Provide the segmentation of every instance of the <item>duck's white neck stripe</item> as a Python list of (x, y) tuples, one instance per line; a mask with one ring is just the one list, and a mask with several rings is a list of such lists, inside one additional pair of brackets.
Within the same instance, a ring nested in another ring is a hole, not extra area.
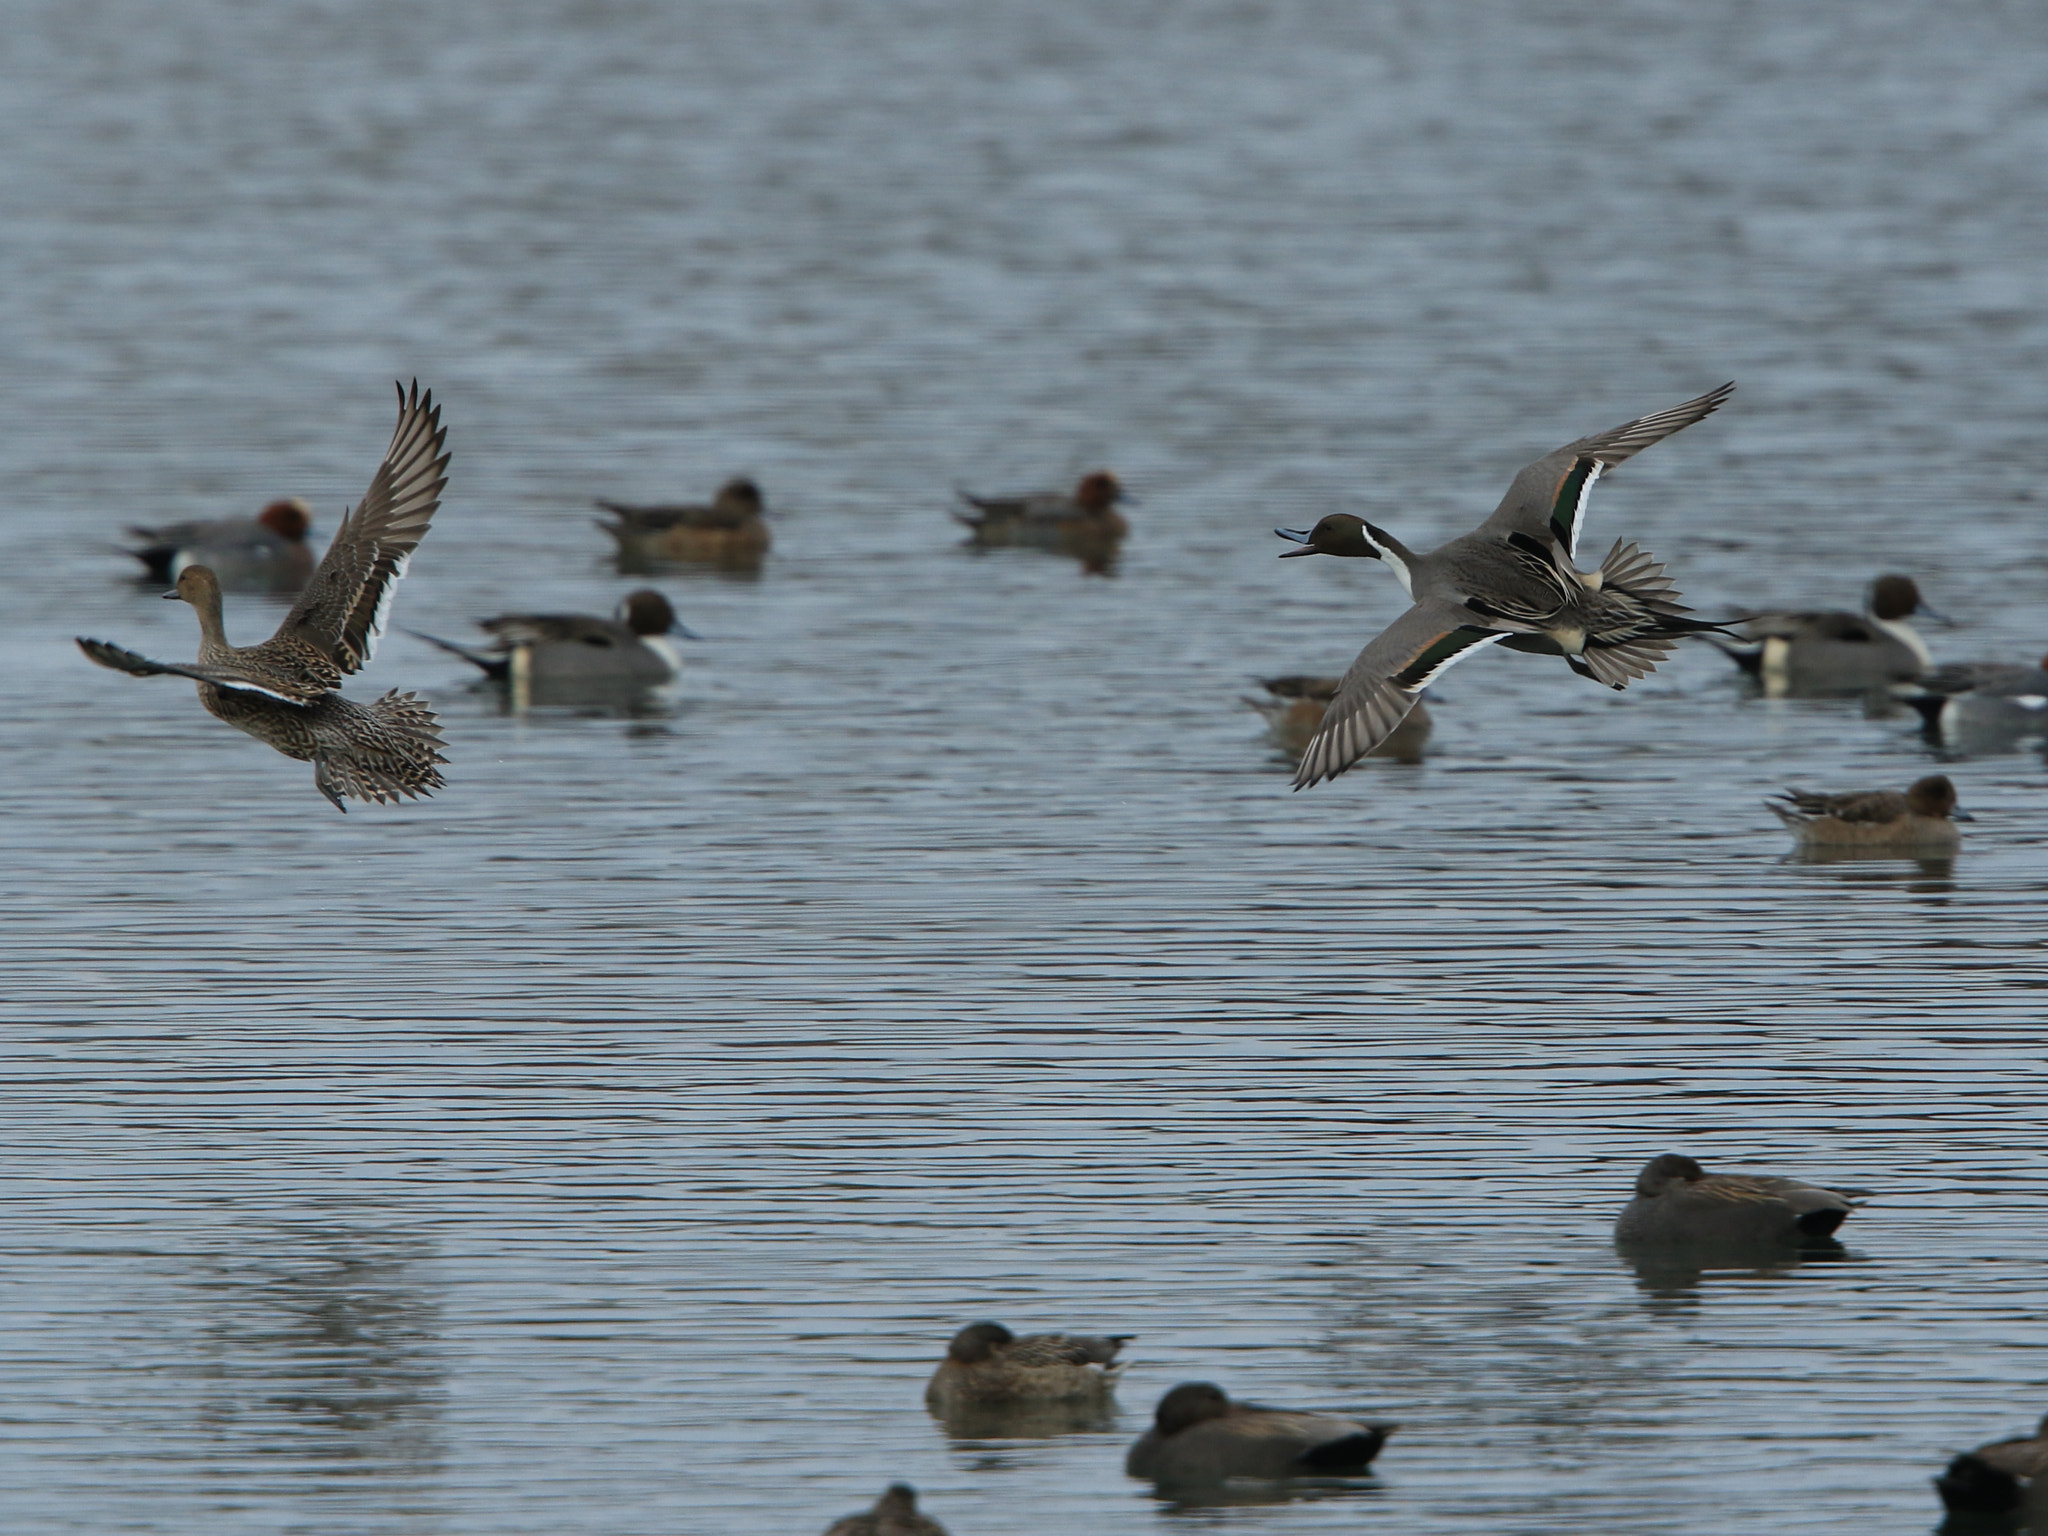
[(1409, 595), (1413, 597), (1412, 573), (1407, 562), (1392, 549), (1375, 536), (1372, 527), (1368, 524), (1362, 528), (1362, 535), (1381, 560), (1388, 565)]
[(1908, 622), (1902, 619), (1896, 620), (1880, 618), (1872, 615), (1869, 621), (1878, 629), (1909, 649), (1915, 655), (1919, 668), (1923, 671), (1930, 670), (1933, 665), (1931, 653), (1927, 645)]

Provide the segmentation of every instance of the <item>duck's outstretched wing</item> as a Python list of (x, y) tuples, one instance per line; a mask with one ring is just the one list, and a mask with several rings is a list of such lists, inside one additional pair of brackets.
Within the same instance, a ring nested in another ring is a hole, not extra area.
[(279, 639), (297, 639), (330, 656), (343, 675), (356, 672), (369, 661), (383, 631), (395, 586), (426, 531), (446, 482), (445, 432), (430, 392), (422, 393), (414, 380), (410, 397), (400, 385), (400, 413), (390, 446), (363, 500), (342, 522), (323, 560), (276, 634)]
[(1517, 474), (1502, 502), (1479, 531), (1503, 537), (1515, 532), (1552, 540), (1573, 558), (1591, 489), (1603, 473), (1648, 447), (1713, 413), (1736, 388), (1732, 381), (1698, 398), (1573, 442), (1528, 465)]
[(1293, 785), (1297, 790), (1337, 776), (1389, 736), (1412, 709), (1423, 688), (1449, 666), (1478, 649), (1505, 638), (1505, 632), (1474, 627), (1472, 611), (1444, 601), (1430, 599), (1411, 608), (1364, 648), (1344, 677), (1321, 726), (1303, 754)]
[(104, 641), (78, 637), (76, 642), (88, 658), (103, 666), (138, 676), (173, 675), (186, 677), (236, 691), (258, 694), (290, 704), (305, 707), (324, 695), (324, 690), (295, 695), (251, 680), (234, 669), (197, 664), (183, 664), (159, 662)]

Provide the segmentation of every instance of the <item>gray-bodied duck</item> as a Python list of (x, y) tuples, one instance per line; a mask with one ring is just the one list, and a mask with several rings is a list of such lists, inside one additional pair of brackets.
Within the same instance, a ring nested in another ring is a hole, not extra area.
[(1634, 1197), (1620, 1213), (1613, 1235), (1618, 1244), (1684, 1244), (1727, 1247), (1794, 1245), (1830, 1237), (1850, 1214), (1862, 1192), (1836, 1190), (1785, 1177), (1754, 1174), (1710, 1174), (1692, 1157), (1667, 1152), (1649, 1162), (1637, 1177)]
[(1905, 791), (1861, 791), (1828, 794), (1793, 789), (1765, 802), (1796, 835), (1802, 847), (1896, 849), (1936, 854), (1953, 852), (1961, 845), (1957, 821), (1974, 819), (1958, 808), (1956, 787), (1945, 774), (1920, 777)]
[(1233, 1478), (1280, 1479), (1295, 1477), (1354, 1475), (1366, 1471), (1396, 1425), (1369, 1423), (1333, 1413), (1276, 1409), (1233, 1400), (1212, 1382), (1179, 1384), (1164, 1395), (1156, 1408), (1154, 1425), (1131, 1447), (1126, 1460), (1126, 1474), (1164, 1484), (1193, 1485), (1218, 1483)]
[(682, 671), (682, 657), (669, 637), (699, 638), (680, 623), (668, 598), (653, 588), (639, 588), (623, 597), (614, 618), (562, 613), (510, 614), (479, 620), (476, 625), (493, 638), (488, 648), (471, 648), (417, 631), (411, 633), (474, 664), (491, 680), (530, 690), (572, 693), (578, 686), (655, 688), (672, 680)]
[(234, 647), (224, 635), (220, 584), (209, 567), (194, 564), (181, 571), (171, 596), (194, 605), (202, 634), (195, 664), (160, 663), (100, 640), (78, 639), (87, 656), (101, 665), (141, 676), (170, 674), (196, 679), (201, 702), (209, 712), (289, 757), (314, 763), (317, 788), (341, 811), (344, 798), (390, 803), (443, 787), (437, 718), (418, 695), (392, 691), (365, 706), (339, 693), (340, 680), (366, 666), (384, 629), (394, 591), (437, 508), (449, 461), (437, 406), (414, 383), (410, 397), (400, 385), (400, 412), (392, 441), (364, 499), (341, 523), (319, 568), (272, 638), (251, 647)]
[(2048, 1471), (2048, 1418), (2043, 1419), (2032, 1435), (1991, 1442), (1956, 1456), (1934, 1481), (1944, 1507), (1952, 1513), (2011, 1514), (2034, 1504), (2048, 1503), (2048, 1483), (2043, 1480)]
[(945, 1528), (937, 1521), (919, 1512), (916, 1505), (917, 1494), (910, 1485), (901, 1482), (890, 1485), (869, 1510), (842, 1518), (827, 1528), (823, 1536), (948, 1536)]
[(294, 497), (273, 501), (254, 518), (193, 521), (152, 528), (131, 525), (129, 534), (142, 542), (126, 551), (144, 564), (148, 579), (171, 584), (188, 565), (203, 564), (213, 570), (223, 589), (285, 593), (300, 591), (316, 567), (307, 539), (311, 528), (311, 510), (304, 500)]
[(1930, 649), (1908, 620), (1920, 612), (1942, 623), (1949, 621), (1926, 605), (1913, 578), (1897, 574), (1880, 576), (1871, 585), (1863, 614), (1839, 610), (1784, 611), (1759, 614), (1734, 626), (1731, 641), (1709, 636), (1709, 641), (1759, 681), (1766, 692), (1775, 695), (1866, 690), (1913, 678), (1933, 667)]
[(2048, 657), (2033, 666), (1982, 662), (1944, 665), (1909, 682), (1894, 685), (1892, 692), (1917, 709), (1930, 736), (1951, 743), (1971, 738), (2030, 736), (2048, 730)]
[(1304, 547), (1287, 556), (1318, 554), (1378, 558), (1390, 566), (1414, 605), (1363, 650), (1346, 674), (1323, 724), (1305, 752), (1294, 781), (1297, 790), (1336, 776), (1372, 750), (1402, 722), (1426, 686), (1452, 664), (1488, 644), (1563, 656), (1575, 672), (1618, 689), (1653, 670), (1681, 636), (1723, 627), (1691, 618), (1661, 563), (1632, 543), (1617, 541), (1597, 570), (1583, 572), (1573, 563), (1591, 489), (1607, 470), (1718, 409), (1735, 387), (1731, 383), (1683, 404), (1575, 441), (1522, 468), (1495, 512), (1479, 528), (1426, 554), (1410, 550), (1391, 534), (1350, 514), (1330, 514), (1309, 530), (1275, 530)]
[(1011, 1405), (1056, 1404), (1100, 1405), (1109, 1401), (1122, 1366), (1116, 1362), (1121, 1348), (1133, 1335), (1088, 1336), (1051, 1333), (1016, 1336), (1001, 1323), (986, 1321), (964, 1326), (952, 1337), (947, 1354), (926, 1385), (926, 1403), (933, 1412), (944, 1414), (971, 1408)]
[(600, 499), (595, 504), (611, 515), (611, 520), (598, 522), (618, 542), (621, 563), (668, 562), (706, 563), (739, 568), (758, 566), (771, 544), (763, 492), (753, 480), (739, 476), (726, 482), (709, 504), (632, 504)]

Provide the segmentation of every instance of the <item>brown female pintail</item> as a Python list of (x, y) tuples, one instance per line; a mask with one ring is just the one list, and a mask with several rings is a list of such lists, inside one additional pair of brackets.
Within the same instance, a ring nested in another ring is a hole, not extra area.
[(1765, 803), (1795, 832), (1802, 846), (1841, 848), (1893, 848), (1952, 853), (1961, 843), (1956, 821), (1974, 819), (1957, 808), (1956, 788), (1946, 775), (1929, 775), (1916, 780), (1903, 794), (1891, 791), (1867, 791), (1826, 794), (1791, 789)]
[(762, 492), (751, 479), (735, 478), (721, 488), (711, 504), (669, 504), (639, 505), (600, 500), (595, 504), (612, 515), (612, 520), (598, 523), (617, 540), (621, 564), (670, 561), (744, 567), (757, 565), (771, 545)]
[(400, 386), (400, 414), (387, 454), (362, 502), (343, 521), (313, 579), (271, 639), (250, 647), (232, 647), (224, 636), (220, 585), (209, 567), (187, 566), (170, 596), (193, 604), (202, 631), (198, 659), (192, 666), (157, 662), (105, 642), (80, 638), (78, 644), (96, 663), (141, 676), (167, 674), (193, 678), (206, 710), (289, 757), (314, 763), (318, 789), (341, 811), (344, 796), (381, 803), (422, 796), (442, 786), (440, 732), (434, 714), (417, 695), (393, 691), (365, 706), (339, 693), (340, 680), (366, 666), (382, 633), (393, 594), (438, 505), (449, 461), (438, 410), (414, 382), (410, 398)]
[(470, 648), (417, 631), (411, 633), (476, 665), (492, 680), (520, 687), (573, 691), (578, 685), (654, 687), (672, 680), (681, 671), (682, 659), (668, 635), (698, 638), (679, 623), (667, 597), (652, 588), (636, 589), (621, 600), (616, 619), (576, 614), (510, 614), (477, 621), (477, 626), (493, 637), (488, 649)]
[(1784, 1177), (1749, 1174), (1708, 1174), (1694, 1158), (1669, 1152), (1650, 1161), (1637, 1177), (1635, 1196), (1622, 1211), (1613, 1235), (1620, 1244), (1691, 1244), (1703, 1246), (1790, 1245), (1829, 1237), (1849, 1215), (1862, 1192), (1835, 1190)]
[(210, 567), (225, 590), (299, 592), (316, 566), (307, 538), (311, 526), (310, 509), (303, 499), (289, 498), (270, 503), (256, 518), (185, 522), (156, 528), (132, 526), (127, 531), (143, 543), (126, 551), (144, 564), (149, 578), (159, 583), (173, 583), (186, 566), (200, 564)]
[(2043, 1419), (2033, 1435), (1989, 1443), (1955, 1457), (1934, 1481), (1944, 1507), (1954, 1513), (2010, 1514), (2027, 1507), (2029, 1503), (2048, 1503), (2048, 1418)]
[(1122, 1367), (1115, 1362), (1122, 1345), (1132, 1336), (1081, 1336), (1052, 1333), (1017, 1337), (1001, 1323), (984, 1321), (961, 1328), (951, 1340), (946, 1359), (937, 1367), (926, 1388), (926, 1403), (932, 1411), (943, 1414), (971, 1407), (1056, 1403), (1101, 1404), (1109, 1400)]
[(1115, 507), (1127, 497), (1115, 474), (1100, 470), (1082, 477), (1072, 493), (1045, 492), (1005, 498), (981, 498), (963, 490), (955, 492), (973, 511), (952, 515), (971, 530), (971, 544), (985, 547), (1027, 546), (1051, 549), (1085, 558), (1111, 556), (1128, 531), (1128, 522)]
[(916, 1492), (910, 1485), (899, 1482), (891, 1485), (869, 1510), (842, 1518), (827, 1528), (823, 1536), (947, 1536), (946, 1530), (940, 1523), (916, 1510)]
[(1618, 541), (1597, 570), (1584, 572), (1575, 565), (1578, 538), (1592, 487), (1606, 471), (1713, 412), (1734, 390), (1731, 383), (1690, 401), (1567, 444), (1521, 469), (1494, 513), (1475, 530), (1427, 553), (1412, 551), (1390, 534), (1351, 514), (1328, 514), (1310, 530), (1274, 530), (1304, 547), (1288, 555), (1323, 554), (1376, 558), (1387, 564), (1411, 595), (1413, 606), (1367, 646), (1353, 663), (1296, 773), (1297, 790), (1334, 777), (1359, 760), (1400, 723), (1428, 684), (1461, 658), (1493, 643), (1564, 657), (1575, 672), (1618, 689), (1652, 671), (1682, 635), (1721, 627), (1682, 616), (1688, 612), (1662, 565), (1635, 545)]
[(1708, 637), (1711, 643), (1759, 680), (1766, 692), (1775, 695), (1866, 690), (1913, 678), (1933, 667), (1928, 646), (1907, 620), (1919, 612), (1946, 624), (1947, 620), (1925, 604), (1912, 577), (1885, 574), (1872, 583), (1863, 614), (1840, 611), (1788, 611), (1760, 614), (1733, 626), (1733, 640)]
[[(1292, 675), (1259, 680), (1269, 697), (1262, 699), (1245, 695), (1243, 702), (1260, 712), (1267, 722), (1268, 734), (1274, 745), (1298, 761), (1317, 732), (1341, 684), (1341, 678), (1330, 676)], [(1397, 727), (1366, 755), (1408, 764), (1420, 763), (1433, 728), (1433, 721), (1425, 704), (1418, 700)]]
[(1184, 1383), (1168, 1391), (1155, 1409), (1155, 1425), (1132, 1446), (1126, 1460), (1126, 1474), (1167, 1484), (1208, 1484), (1238, 1477), (1268, 1479), (1359, 1474), (1367, 1469), (1396, 1424), (1373, 1424), (1334, 1414), (1269, 1408), (1233, 1401), (1218, 1387), (1209, 1383)]

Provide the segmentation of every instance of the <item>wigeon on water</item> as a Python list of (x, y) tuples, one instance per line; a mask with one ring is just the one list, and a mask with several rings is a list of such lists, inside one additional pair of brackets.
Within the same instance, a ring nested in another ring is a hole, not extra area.
[(1759, 682), (1772, 695), (1860, 691), (1914, 678), (1934, 665), (1927, 644), (1908, 621), (1917, 612), (1948, 622), (1924, 603), (1914, 579), (1900, 575), (1884, 575), (1872, 582), (1863, 614), (1837, 610), (1782, 611), (1760, 614), (1732, 626), (1733, 640), (1707, 638)]
[(710, 504), (632, 504), (600, 499), (595, 504), (612, 515), (611, 520), (598, 522), (618, 542), (621, 564), (626, 567), (653, 562), (707, 563), (740, 568), (757, 566), (771, 545), (762, 492), (753, 480), (735, 477), (722, 487)]
[(144, 564), (150, 580), (171, 584), (188, 565), (207, 565), (225, 590), (298, 592), (316, 567), (307, 537), (311, 527), (310, 509), (303, 499), (289, 498), (272, 502), (254, 518), (186, 522), (154, 528), (131, 526), (127, 532), (142, 543), (126, 551)]
[(1572, 442), (1521, 469), (1496, 511), (1477, 529), (1425, 554), (1410, 550), (1390, 534), (1350, 514), (1330, 514), (1308, 531), (1275, 530), (1305, 547), (1287, 553), (1378, 558), (1388, 564), (1414, 600), (1411, 608), (1364, 648), (1347, 673), (1294, 777), (1297, 789), (1336, 777), (1398, 727), (1426, 686), (1451, 665), (1484, 646), (1504, 641), (1510, 648), (1562, 655), (1575, 672), (1618, 689), (1653, 670), (1682, 635), (1721, 627), (1690, 618), (1663, 566), (1633, 544), (1617, 541), (1597, 571), (1581, 571), (1573, 561), (1591, 489), (1606, 471), (1713, 412), (1734, 390), (1731, 383), (1686, 403)]
[(1129, 1449), (1126, 1474), (1166, 1485), (1211, 1485), (1233, 1478), (1280, 1479), (1296, 1477), (1356, 1475), (1366, 1470), (1397, 1425), (1369, 1423), (1339, 1414), (1270, 1408), (1232, 1400), (1214, 1383), (1198, 1382), (1179, 1384), (1164, 1395), (1156, 1408), (1154, 1425)]
[(196, 679), (201, 702), (209, 712), (289, 757), (314, 763), (317, 788), (341, 811), (344, 797), (388, 803), (443, 787), (437, 717), (417, 695), (393, 691), (364, 706), (338, 692), (341, 680), (371, 661), (396, 588), (437, 507), (449, 462), (438, 410), (414, 383), (410, 398), (400, 386), (400, 414), (388, 451), (361, 503), (344, 519), (314, 577), (272, 638), (251, 647), (234, 647), (225, 639), (220, 585), (209, 567), (186, 566), (169, 596), (193, 604), (202, 633), (198, 659), (192, 666), (158, 662), (102, 641), (80, 638), (78, 644), (95, 663), (136, 675), (175, 675)]
[(1637, 1176), (1634, 1198), (1623, 1208), (1613, 1234), (1619, 1244), (1680, 1244), (1732, 1246), (1799, 1243), (1829, 1237), (1853, 1210), (1858, 1191), (1840, 1191), (1785, 1177), (1744, 1173), (1710, 1174), (1693, 1158), (1669, 1152), (1652, 1160)]
[(1765, 803), (1794, 831), (1803, 847), (1900, 849), (1931, 853), (1954, 852), (1961, 844), (1956, 821), (1974, 819), (1958, 808), (1954, 783), (1945, 775), (1929, 775), (1916, 780), (1903, 794), (1889, 790), (1828, 793), (1789, 790)]
[(1131, 1335), (1089, 1336), (1052, 1333), (1017, 1336), (999, 1322), (979, 1322), (959, 1329), (927, 1386), (925, 1403), (935, 1412), (946, 1413), (969, 1407), (1066, 1403), (1097, 1405), (1108, 1402), (1122, 1368), (1115, 1359)]
[(668, 598), (652, 588), (639, 588), (622, 598), (615, 618), (556, 613), (508, 614), (477, 621), (477, 626), (493, 637), (488, 648), (471, 648), (417, 631), (411, 633), (476, 665), (490, 679), (529, 693), (551, 693), (572, 699), (580, 688), (655, 687), (673, 680), (682, 670), (682, 657), (668, 636), (697, 637), (679, 623)]
[(980, 497), (962, 490), (955, 492), (972, 510), (952, 515), (971, 530), (970, 544), (982, 547), (1024, 546), (1055, 550), (1101, 566), (1112, 558), (1130, 526), (1116, 506), (1128, 498), (1116, 476), (1104, 470), (1084, 475), (1071, 493), (1043, 492), (1011, 497)]
[(827, 1528), (823, 1536), (948, 1536), (941, 1523), (917, 1511), (915, 1490), (909, 1485), (899, 1482), (891, 1485), (869, 1510), (842, 1518)]

